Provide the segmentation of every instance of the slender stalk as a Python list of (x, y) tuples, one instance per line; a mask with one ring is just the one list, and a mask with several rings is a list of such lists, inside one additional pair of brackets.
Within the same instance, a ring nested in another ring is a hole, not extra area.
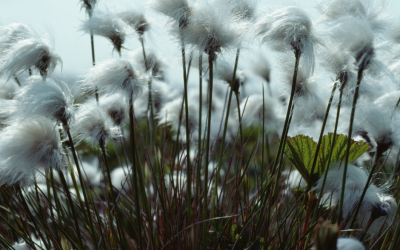
[(239, 122), (240, 138), (241, 138), (240, 143), (241, 143), (240, 148), (241, 148), (241, 150), (244, 145), (244, 140), (242, 124), (242, 120), (241, 117), (242, 119), (240, 108), (239, 93), (235, 93), (236, 101), (237, 105), (238, 117)]
[(64, 187), (66, 195), (67, 195), (68, 202), (69, 202), (73, 217), (75, 225), (76, 233), (78, 238), (79, 244), (80, 249), (84, 249), (83, 246), (79, 224), (76, 213), (73, 201), (66, 181), (62, 170), (58, 170), (59, 175), (62, 183)]
[(187, 193), (187, 204), (188, 220), (190, 224), (192, 220), (191, 192), (192, 192), (191, 188), (192, 184), (192, 172), (190, 160), (190, 137), (189, 116), (188, 105), (187, 84), (186, 69), (185, 48), (183, 42), (182, 43), (182, 51), (181, 49), (182, 57), (183, 70), (184, 88), (185, 113), (186, 139), (186, 149), (187, 155), (186, 153), (187, 167), (187, 182), (186, 186), (187, 190), (186, 195)]
[(265, 97), (264, 88), (264, 84), (262, 84), (263, 100), (262, 121), (262, 161), (261, 168), (262, 172), (261, 175), (261, 179), (264, 180), (265, 173), (264, 172), (264, 156), (265, 138)]
[(350, 150), (353, 125), (354, 120), (355, 110), (357, 102), (359, 89), (363, 75), (363, 68), (358, 69), (357, 83), (353, 99), (352, 111), (351, 112), (349, 131), (348, 134), (346, 152), (344, 162), (344, 167), (342, 185), (340, 201), (339, 207), (338, 218), (338, 224), (340, 225), (342, 221), (343, 205), (343, 200), (344, 196), (347, 171), (349, 154)]
[[(283, 155), (285, 144), (286, 146), (286, 140), (287, 134), (289, 130), (289, 122), (293, 108), (294, 108), (293, 103), (294, 96), (297, 79), (297, 75), (299, 63), (301, 55), (301, 51), (296, 49), (295, 54), (295, 65), (293, 77), (291, 93), (288, 105), (287, 113), (280, 141), (277, 155), (275, 159), (273, 169), (271, 174), (274, 174), (275, 170)], [(276, 181), (274, 187), (274, 198), (277, 191), (276, 186), (277, 186), (278, 178), (276, 178)]]
[(197, 206), (200, 192), (201, 174), (200, 174), (203, 156), (202, 155), (203, 152), (202, 147), (202, 108), (203, 104), (202, 91), (202, 52), (199, 52), (199, 104), (199, 116), (198, 137), (198, 155), (199, 157), (196, 170), (196, 204)]
[[(88, 202), (88, 197), (86, 191), (85, 183), (81, 171), (80, 166), (77, 155), (74, 145), (72, 137), (70, 133), (69, 129), (65, 129), (67, 133), (69, 141), (70, 141), (71, 150), (73, 154), (74, 161), (78, 171), (79, 182), (80, 181), (83, 193), (88, 216), (87, 216), (89, 220), (89, 225), (93, 239), (94, 242), (98, 242), (97, 241), (96, 233), (95, 233), (92, 219)], [(94, 244), (95, 249), (97, 250), (98, 248), (97, 244)], [(75, 191), (79, 192), (79, 189)]]
[[(121, 222), (117, 205), (117, 201), (114, 194), (114, 187), (112, 183), (112, 180), (108, 163), (106, 151), (105, 147), (105, 143), (101, 140), (99, 143), (103, 155), (104, 161), (106, 168), (107, 177), (109, 182), (110, 188), (110, 193), (113, 204), (113, 206), (108, 208), (110, 213), (112, 212), (110, 211), (115, 211), (116, 214), (117, 226), (118, 231), (121, 243), (121, 247), (126, 248), (127, 246), (125, 243), (125, 239), (124, 234), (122, 230)], [(111, 226), (113, 226), (112, 223)], [(110, 219), (111, 221), (111, 216)]]
[[(343, 92), (341, 91), (340, 93), (338, 106), (336, 118), (335, 125), (332, 142), (330, 152), (328, 158), (327, 164), (325, 172), (324, 177), (318, 197), (317, 205), (318, 205), (322, 197), (322, 196), (326, 181), (328, 172), (330, 167), (331, 159), (333, 153), (333, 149), (335, 145), (336, 141), (337, 128), (339, 120), (340, 111), (342, 96)], [(317, 207), (313, 214), (314, 220), (315, 220), (317, 213)]]
[(278, 153), (274, 162), (273, 170), (272, 175), (275, 170), (279, 162), (280, 156), (282, 154), (286, 141), (287, 131), (288, 131), (287, 127), (290, 115), (292, 104), (293, 102), (295, 89), (296, 85), (298, 68), (301, 55), (301, 51), (297, 50), (295, 52), (295, 65), (293, 77), (291, 93), (288, 105), (286, 118), (282, 132), (281, 139), (281, 143), (279, 143)]
[[(212, 61), (213, 56), (209, 55), (208, 59), (209, 65), (209, 91), (208, 96), (209, 94), (208, 107), (207, 129), (206, 148), (206, 154), (204, 172), (204, 189), (203, 193), (204, 197), (203, 204), (203, 220), (207, 220), (208, 201), (207, 203), (208, 187), (208, 166), (210, 150), (210, 136), (211, 122), (212, 100), (213, 78), (213, 59)], [(207, 249), (206, 243), (207, 241), (207, 223), (203, 223), (203, 231), (202, 235), (203, 239), (203, 250)]]
[(135, 208), (136, 216), (138, 221), (137, 225), (139, 234), (138, 238), (139, 240), (139, 249), (141, 250), (143, 249), (142, 234), (142, 222), (140, 208), (139, 199), (138, 186), (138, 182), (137, 178), (138, 178), (136, 167), (137, 169), (136, 158), (136, 153), (135, 134), (134, 136), (135, 131), (134, 127), (133, 110), (133, 98), (131, 94), (129, 101), (129, 105), (130, 111), (129, 110), (130, 128), (130, 137), (132, 160), (132, 167), (133, 183), (135, 203), (136, 209)]
[(14, 75), (14, 78), (16, 82), (19, 86), (20, 88), (21, 86), (20, 81), (18, 79), (16, 75)]
[[(337, 82), (335, 82), (332, 90), (331, 94), (326, 111), (324, 119), (321, 130), (319, 139), (314, 157), (311, 173), (312, 174), (313, 174), (316, 164), (320, 147), (320, 146), (322, 142), (322, 138), (324, 131), (327, 119), (335, 92), (337, 87)], [(316, 219), (318, 208), (319, 203), (322, 196), (322, 192), (321, 192), (324, 187), (325, 183), (323, 182), (323, 186), (321, 189), (320, 194), (317, 199), (317, 205), (315, 209), (311, 220), (310, 224), (311, 226)], [(311, 236), (311, 234), (309, 234), (305, 243), (304, 247), (306, 247), (309, 240)], [(324, 180), (324, 181), (328, 171), (328, 168), (325, 173)], [(310, 186), (313, 184), (309, 184)], [(309, 182), (312, 183), (312, 181)], [(333, 144), (332, 147), (333, 149)]]
[[(222, 163), (222, 159), (224, 151), (224, 146), (227, 128), (228, 120), (229, 120), (230, 108), (231, 101), (234, 90), (233, 86), (231, 86), (231, 88), (228, 101), (225, 121), (224, 126), (220, 148), (219, 158), (216, 173), (215, 183), (213, 192), (210, 217), (214, 219), (215, 213), (215, 199), (217, 195), (217, 189), (218, 183), (220, 176), (220, 172)], [(232, 77), (232, 84), (234, 84), (236, 77), (236, 73), (238, 62), (240, 51), (240, 49), (237, 49), (237, 50), (234, 69)], [(239, 122), (240, 120), (240, 116), (239, 117)], [(238, 108), (239, 110), (239, 105)], [(243, 140), (242, 136), (241, 137)], [(239, 113), (240, 114), (240, 110)]]

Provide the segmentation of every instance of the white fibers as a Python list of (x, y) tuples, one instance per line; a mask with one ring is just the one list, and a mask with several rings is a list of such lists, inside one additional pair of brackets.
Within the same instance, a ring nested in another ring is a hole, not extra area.
[(74, 138), (74, 142), (77, 144), (81, 143), (85, 139), (89, 140), (94, 145), (98, 143), (100, 144), (100, 147), (104, 147), (110, 139), (115, 139), (121, 136), (120, 130), (114, 123), (109, 115), (108, 117), (107, 111), (97, 104), (95, 100), (89, 100), (80, 106), (77, 113), (75, 126), (72, 127), (71, 131)]
[(7, 127), (1, 132), (0, 155), (0, 185), (9, 184), (7, 185), (18, 184), (23, 186), (32, 184), (36, 176), (41, 171), (52, 168), (58, 170), (63, 167), (63, 152), (61, 144), (59, 132), (50, 120), (43, 118), (36, 118), (17, 124), (13, 124)]

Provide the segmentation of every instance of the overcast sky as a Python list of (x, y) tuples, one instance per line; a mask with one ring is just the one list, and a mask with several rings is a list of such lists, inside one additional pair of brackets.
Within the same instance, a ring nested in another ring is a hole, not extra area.
[[(88, 35), (79, 31), (79, 26), (82, 20), (86, 19), (85, 12), (80, 10), (80, 4), (78, 0), (13, 0), (11, 1), (1, 0), (0, 17), (0, 24), (5, 25), (15, 22), (27, 24), (39, 34), (50, 33), (54, 39), (54, 43), (55, 51), (62, 57), (63, 63), (63, 75), (79, 75), (83, 73), (91, 67), (91, 58), (90, 39)], [(165, 22), (156, 15), (147, 9), (146, 14), (152, 23), (152, 29), (145, 38), (146, 45), (159, 52), (168, 58), (179, 57), (178, 45), (169, 39), (166, 30)], [(100, 37), (95, 37), (95, 43), (96, 61), (101, 61), (113, 57), (118, 57), (117, 53), (112, 53), (112, 47), (107, 39)], [(98, 8), (107, 8), (112, 9), (119, 6), (130, 6), (130, 7), (146, 9), (143, 5), (144, 0), (99, 0)], [(293, 3), (303, 8), (309, 13), (314, 20), (317, 16), (315, 8), (317, 0), (303, 0), (301, 1), (282, 1), (282, 5), (289, 5)], [(124, 47), (133, 50), (141, 47), (136, 36), (131, 36)], [(388, 13), (394, 16), (400, 8), (400, 1), (393, 1), (389, 3)], [(259, 5), (277, 4), (277, 2), (272, 0), (261, 0)], [(56, 72), (60, 73), (60, 67), (57, 67)]]

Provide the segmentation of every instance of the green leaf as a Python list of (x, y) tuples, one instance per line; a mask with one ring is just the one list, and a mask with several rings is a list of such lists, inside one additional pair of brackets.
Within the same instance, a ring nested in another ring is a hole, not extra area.
[[(318, 154), (316, 165), (313, 174), (311, 171), (317, 146), (317, 143), (313, 141), (313, 139), (307, 136), (299, 135), (291, 138), (287, 138), (284, 152), (287, 157), (299, 172), (307, 183), (308, 183), (313, 175), (319, 175), (325, 171), (328, 160), (333, 138), (333, 133), (329, 133), (328, 135), (323, 136)], [(332, 152), (331, 163), (337, 162), (341, 162), (344, 158), (347, 145), (347, 136), (343, 135), (336, 135), (336, 141)], [(354, 161), (369, 149), (369, 145), (362, 141), (358, 142), (352, 140), (351, 143), (349, 158), (349, 163)]]

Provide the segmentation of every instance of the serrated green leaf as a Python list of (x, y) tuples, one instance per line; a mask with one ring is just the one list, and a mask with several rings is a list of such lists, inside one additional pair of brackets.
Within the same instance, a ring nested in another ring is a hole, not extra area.
[[(312, 175), (319, 175), (325, 171), (333, 139), (333, 133), (329, 133), (328, 135), (323, 136), (318, 154), (316, 165), (313, 173), (311, 173), (312, 166), (317, 147), (317, 143), (313, 141), (313, 139), (307, 136), (299, 135), (291, 138), (287, 138), (284, 152), (287, 157), (299, 172), (307, 183), (309, 182)], [(347, 136), (343, 135), (336, 135), (335, 145), (332, 152), (331, 163), (340, 162), (344, 159), (347, 145)], [(352, 140), (350, 149), (349, 162), (353, 162), (354, 161), (369, 149), (369, 145), (362, 141), (358, 142)]]

